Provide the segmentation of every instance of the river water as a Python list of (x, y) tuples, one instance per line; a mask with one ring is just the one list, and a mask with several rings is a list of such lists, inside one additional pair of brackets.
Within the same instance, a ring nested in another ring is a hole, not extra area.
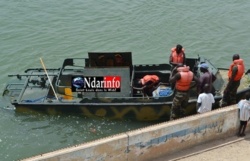
[[(17, 74), (28, 68), (42, 67), (39, 60), (42, 58), (47, 68), (60, 67), (64, 58), (73, 57), (87, 57), (87, 51), (131, 51), (133, 55), (133, 63), (167, 63), (170, 49), (178, 43), (183, 45), (186, 51), (187, 57), (203, 56), (210, 59), (217, 67), (229, 67), (233, 54), (238, 53), (245, 61), (247, 69), (249, 68), (250, 34), (249, 30), (250, 22), (250, 16), (248, 12), (250, 7), (250, 1), (246, 0), (239, 1), (235, 0), (222, 1), (192, 0), (187, 1), (181, 0), (159, 0), (155, 1), (149, 0), (95, 0), (62, 0), (58, 1), (52, 0), (35, 1), (27, 0), (0, 0), (0, 52), (1, 56), (0, 63), (0, 87), (2, 91), (8, 78), (7, 74)], [(46, 152), (116, 134), (124, 131), (131, 130), (151, 125), (151, 123), (143, 123), (126, 121), (92, 120), (78, 116), (33, 114), (18, 113), (5, 107), (1, 101), (0, 116), (0, 160), (16, 160)]]

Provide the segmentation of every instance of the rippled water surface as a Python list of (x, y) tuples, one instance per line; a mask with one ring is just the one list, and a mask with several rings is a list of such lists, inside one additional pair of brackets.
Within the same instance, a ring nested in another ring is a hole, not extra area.
[[(170, 1), (162, 0), (153, 1), (147, 0), (128, 1), (114, 0), (73, 0), (62, 0), (58, 1), (52, 0), (35, 1), (27, 0), (0, 0), (0, 52), (1, 56), (0, 63), (0, 86), (2, 91), (8, 78), (7, 74), (16, 74), (32, 67), (42, 67), (39, 58), (43, 58), (46, 68), (59, 67), (64, 59), (68, 57), (86, 57), (88, 51), (131, 51), (133, 55), (133, 63), (167, 63), (171, 47), (179, 43), (184, 46), (188, 57), (204, 56), (208, 58), (218, 67), (227, 67), (231, 64), (232, 54), (239, 53), (246, 63), (246, 67), (250, 68), (249, 48), (250, 41), (249, 36), (250, 16), (248, 12), (250, 1), (244, 0), (238, 1), (234, 0), (222, 1), (191, 0), (187, 1), (181, 0)], [(0, 116), (0, 157), (4, 160), (16, 160), (68, 146), (81, 143), (118, 133), (143, 127), (151, 124), (126, 121), (92, 120), (78, 116), (56, 115), (51, 116), (40, 114), (21, 114), (6, 108), (1, 101)]]

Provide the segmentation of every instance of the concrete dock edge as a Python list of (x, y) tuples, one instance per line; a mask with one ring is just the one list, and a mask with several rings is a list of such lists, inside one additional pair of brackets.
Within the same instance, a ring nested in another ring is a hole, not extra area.
[(72, 160), (76, 161), (80, 160), (91, 161), (102, 161), (106, 160), (111, 161), (141, 161), (150, 160), (181, 150), (197, 145), (214, 140), (235, 135), (239, 125), (239, 114), (236, 105), (233, 105), (203, 114), (199, 114), (176, 120), (170, 121), (147, 127), (132, 131), (125, 132), (120, 134), (101, 139), (87, 143), (82, 144), (52, 152), (47, 153), (25, 159), (23, 161), (57, 161)]

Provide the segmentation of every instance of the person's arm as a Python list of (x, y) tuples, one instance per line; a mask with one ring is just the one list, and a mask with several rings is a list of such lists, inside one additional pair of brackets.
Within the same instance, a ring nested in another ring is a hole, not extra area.
[(169, 82), (172, 83), (173, 83), (180, 79), (181, 77), (180, 73), (175, 73), (177, 74), (171, 75)]
[(198, 110), (201, 106), (201, 103), (198, 103), (197, 101), (196, 107), (196, 111), (198, 114)]
[(235, 78), (238, 71), (238, 67), (236, 66), (234, 66), (232, 70), (232, 73), (231, 78), (230, 78), (228, 83), (225, 89), (225, 91), (231, 90), (230, 89), (234, 79)]
[[(201, 88), (204, 88), (205, 84), (206, 84), (205, 75), (204, 73), (203, 75), (199, 77), (199, 85), (200, 93), (203, 89)], [(198, 89), (198, 86), (197, 87)]]
[(215, 103), (215, 101), (214, 97), (212, 93), (210, 93), (212, 98), (212, 103), (211, 110), (213, 110), (213, 107)]
[(212, 73), (210, 73), (212, 81), (212, 83), (217, 79), (215, 75)]
[(154, 82), (150, 80), (151, 81), (146, 82), (144, 86), (146, 87), (144, 88), (152, 88), (154, 86)]
[(196, 111), (198, 114), (198, 109), (200, 108), (202, 103), (201, 104), (201, 99), (199, 94), (197, 101), (196, 107)]
[(213, 94), (211, 94), (212, 98), (212, 104), (216, 103), (215, 102), (215, 100)]
[(169, 60), (169, 64), (172, 64), (172, 53), (170, 53)]
[(183, 65), (187, 64), (186, 63), (186, 57), (184, 52), (183, 54)]
[[(249, 112), (249, 115), (250, 115), (250, 105), (248, 104), (248, 112)], [(248, 121), (250, 121), (250, 116), (249, 118)], [(249, 102), (248, 102), (249, 103)]]
[(242, 105), (244, 101), (245, 100), (240, 100), (237, 105), (238, 109), (241, 109)]
[(200, 80), (195, 76), (194, 75), (193, 79), (196, 83), (197, 91), (198, 95), (200, 92)]
[(230, 85), (234, 80), (234, 78), (235, 78), (238, 71), (238, 67), (236, 66), (234, 66), (232, 70), (232, 75), (230, 79), (229, 80)]

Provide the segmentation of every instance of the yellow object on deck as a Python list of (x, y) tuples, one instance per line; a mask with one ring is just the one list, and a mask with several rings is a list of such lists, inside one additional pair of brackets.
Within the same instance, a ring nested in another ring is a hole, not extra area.
[(63, 89), (65, 90), (64, 100), (65, 99), (71, 100), (73, 97), (72, 96), (72, 92), (71, 88), (67, 88)]

